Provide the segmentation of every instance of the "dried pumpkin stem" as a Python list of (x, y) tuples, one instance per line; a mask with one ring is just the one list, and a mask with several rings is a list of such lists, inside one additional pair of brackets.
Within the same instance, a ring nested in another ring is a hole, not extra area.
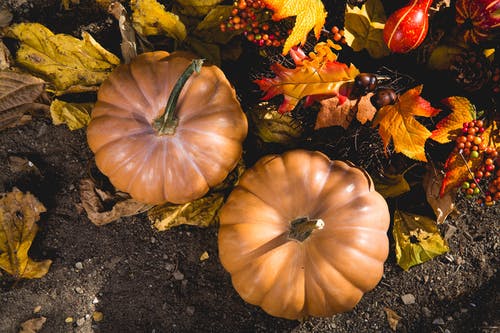
[(191, 76), (194, 72), (199, 73), (201, 70), (204, 59), (194, 59), (181, 75), (174, 86), (167, 102), (164, 113), (154, 121), (153, 127), (157, 130), (158, 134), (163, 135), (170, 135), (174, 134), (178, 123), (176, 112), (177, 101), (182, 90), (187, 81)]
[(325, 224), (322, 219), (310, 219), (307, 217), (302, 217), (296, 219), (291, 222), (289, 234), (289, 238), (295, 239), (302, 242), (309, 237), (314, 230), (322, 230)]

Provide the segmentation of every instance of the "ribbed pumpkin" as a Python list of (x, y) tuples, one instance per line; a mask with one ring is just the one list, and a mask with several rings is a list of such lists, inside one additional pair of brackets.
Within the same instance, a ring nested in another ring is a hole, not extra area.
[(247, 121), (231, 85), (221, 70), (215, 66), (202, 66), (191, 54), (180, 52), (169, 53), (162, 51), (141, 54), (129, 64), (119, 66), (100, 87), (96, 104), (93, 110), (87, 132), (88, 143), (95, 156), (97, 166), (110, 180), (117, 189), (127, 192), (136, 200), (152, 204), (159, 204), (164, 202), (185, 203), (201, 197), (212, 187), (220, 183), (236, 165), (242, 154), (242, 143), (247, 133)]
[(264, 157), (245, 173), (220, 212), (219, 254), (222, 265), (231, 275), (233, 285), (242, 298), (249, 303), (258, 305), (271, 315), (291, 319), (298, 319), (308, 316), (329, 316), (352, 309), (359, 301), (363, 294), (376, 286), (383, 274), (383, 264), (388, 254), (388, 243), (387, 232), (390, 218), (387, 204), (381, 195), (375, 191), (370, 177), (360, 169), (341, 161), (331, 161), (323, 153), (300, 150), (294, 150), (284, 154)]

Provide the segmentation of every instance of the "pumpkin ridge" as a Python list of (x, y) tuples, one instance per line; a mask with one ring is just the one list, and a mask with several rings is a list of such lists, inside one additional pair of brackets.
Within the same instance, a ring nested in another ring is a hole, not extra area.
[[(111, 177), (115, 173), (142, 152), (138, 151), (133, 154), (127, 158), (121, 161), (120, 161), (119, 165), (115, 167), (112, 171), (105, 173), (108, 177)], [(108, 146), (111, 146), (118, 143), (119, 141), (128, 139), (121, 137), (123, 138), (118, 138), (105, 144), (97, 150), (95, 152), (96, 158), (99, 153), (102, 150)], [(138, 136), (142, 134), (140, 133), (139, 133), (134, 135), (134, 136)]]
[[(322, 237), (320, 236), (323, 240), (334, 239), (336, 243), (337, 244), (342, 247), (345, 248), (354, 250), (367, 257), (375, 261), (380, 262), (380, 258), (375, 257), (373, 256), (373, 252), (369, 251), (364, 251), (361, 249), (350, 245), (344, 241), (342, 237), (336, 237), (336, 235), (333, 235), (327, 236), (326, 235)], [(368, 229), (371, 234), (373, 230), (374, 229)], [(384, 234), (384, 238), (386, 236), (385, 232)]]
[[(102, 91), (111, 89), (115, 93), (119, 94), (122, 98), (121, 104), (127, 104), (128, 107), (132, 106), (132, 113), (138, 113), (144, 116), (143, 107), (142, 103), (133, 101), (131, 98), (131, 95), (123, 93), (121, 87), (124, 83), (118, 81), (118, 72), (109, 75), (108, 80), (104, 83), (108, 83), (102, 87), (99, 91), (101, 96), (97, 96), (100, 101), (104, 101), (113, 105), (116, 105), (104, 99)], [(134, 90), (139, 90), (137, 84), (134, 80), (127, 78), (126, 84), (133, 84), (136, 89)], [(130, 70), (130, 65), (123, 65), (127, 67), (121, 70), (126, 74), (131, 75)], [(141, 110), (141, 112), (135, 112), (135, 108)], [(147, 101), (147, 99), (144, 100)]]
[[(132, 112), (128, 109), (126, 109), (118, 105), (111, 103), (107, 101), (103, 101), (99, 100), (96, 103), (92, 111), (92, 119), (97, 119), (104, 116), (114, 117), (120, 119), (125, 119), (130, 118), (130, 115), (136, 115), (138, 116), (133, 118), (138, 120), (141, 118), (144, 120), (140, 123), (149, 124), (149, 122), (146, 117), (142, 113)], [(104, 108), (104, 112), (100, 110)], [(120, 111), (115, 111), (116, 108)], [(110, 116), (110, 110), (112, 114)], [(97, 116), (96, 113), (100, 113)]]
[(139, 176), (137, 175), (141, 174), (146, 164), (145, 161), (147, 161), (156, 147), (156, 145), (153, 144), (147, 145), (146, 151), (141, 150), (138, 152), (143, 153), (142, 156), (143, 157), (139, 167), (135, 169), (133, 174), (129, 175), (129, 179), (128, 186), (125, 192), (130, 192), (131, 187), (136, 184), (135, 183), (135, 179)]
[[(114, 138), (108, 142), (97, 149), (96, 149), (94, 153), (96, 154), (100, 151), (105, 148), (109, 145), (115, 144), (120, 141), (122, 140), (126, 140), (125, 139), (124, 137), (117, 136), (119, 137)], [(134, 132), (130, 132), (132, 133), (128, 136), (131, 137), (141, 136), (147, 134), (148, 134), (151, 132), (147, 129), (141, 129)]]
[(285, 219), (285, 218), (274, 205), (267, 202), (253, 191), (245, 186), (240, 182), (238, 185), (239, 188), (246, 191), (247, 193), (252, 195), (266, 205), (272, 208), (277, 214), (281, 219)]
[(187, 150), (185, 146), (185, 142), (181, 140), (178, 139), (178, 136), (173, 136), (171, 141), (175, 141), (182, 149), (178, 150), (181, 151), (183, 155), (185, 160), (188, 160), (197, 174), (201, 175), (203, 179), (206, 184), (206, 187), (209, 188), (210, 184), (205, 175), (200, 168), (198, 164), (199, 163), (196, 163), (195, 159), (192, 155), (187, 153)]
[[(359, 296), (363, 294), (363, 289), (356, 285), (347, 277), (334, 265), (328, 260), (328, 256), (325, 256), (313, 243), (309, 243), (306, 252), (308, 256), (314, 254), (313, 258), (310, 260), (313, 265), (316, 269), (314, 276), (319, 278), (321, 283), (319, 284), (324, 286), (333, 285), (335, 290), (337, 290), (340, 297), (335, 297), (335, 301), (334, 308), (336, 308), (338, 312), (342, 312), (348, 309), (354, 308), (350, 302), (342, 301), (346, 299), (342, 296), (342, 289), (338, 287), (339, 283), (333, 284), (329, 281), (325, 280), (324, 275), (315, 263), (317, 259), (315, 258), (324, 258), (323, 260), (329, 264), (328, 266), (340, 276), (344, 280), (343, 282), (348, 284), (355, 288), (359, 292)], [(338, 311), (339, 308), (343, 310)]]

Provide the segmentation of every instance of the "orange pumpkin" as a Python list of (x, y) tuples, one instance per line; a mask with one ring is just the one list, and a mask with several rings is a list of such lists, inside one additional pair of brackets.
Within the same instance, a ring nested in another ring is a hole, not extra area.
[(390, 218), (386, 201), (375, 189), (369, 175), (360, 169), (341, 161), (331, 161), (323, 153), (301, 150), (294, 150), (284, 154), (264, 157), (245, 173), (220, 212), (219, 253), (221, 263), (231, 275), (233, 285), (242, 298), (249, 303), (258, 305), (271, 315), (291, 319), (298, 319), (308, 316), (329, 316), (352, 309), (359, 301), (363, 294), (376, 286), (383, 274), (383, 264), (388, 254), (388, 241), (387, 234)]
[(158, 204), (166, 202), (185, 203), (201, 197), (212, 187), (222, 182), (228, 174), (236, 165), (242, 154), (242, 143), (247, 133), (247, 121), (238, 101), (233, 88), (221, 70), (215, 66), (201, 66), (201, 61), (195, 61), (192, 55), (181, 52), (168, 53), (163, 51), (140, 54), (129, 64), (119, 66), (100, 87), (96, 104), (93, 110), (87, 132), (88, 143), (95, 156), (97, 166), (110, 180), (117, 189), (127, 192), (136, 200), (152, 204)]

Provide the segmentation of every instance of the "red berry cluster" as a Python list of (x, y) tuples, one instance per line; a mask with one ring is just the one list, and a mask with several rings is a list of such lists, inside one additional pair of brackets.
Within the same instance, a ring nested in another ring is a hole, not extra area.
[(279, 47), (283, 45), (286, 39), (291, 32), (290, 30), (284, 31), (276, 24), (271, 19), (271, 13), (267, 10), (264, 2), (260, 0), (238, 0), (233, 3), (233, 8), (230, 16), (227, 22), (221, 23), (220, 28), (221, 32), (243, 30), (247, 40), (261, 46), (270, 46)]
[[(470, 175), (470, 180), (462, 183), (461, 190), (465, 193), (466, 197), (471, 198), (480, 194), (482, 196), (476, 201), (480, 204), (484, 204), (490, 206), (500, 199), (500, 169), (499, 171), (500, 161), (498, 158), (499, 152), (494, 146), (487, 146), (482, 136), (484, 129), (482, 120), (475, 120), (473, 121), (464, 123), (461, 135), (456, 140), (456, 144), (455, 151), (461, 153), (465, 158), (472, 159), (478, 159), (483, 153), (481, 162), (478, 167), (471, 171), (474, 173)], [(487, 191), (482, 191), (479, 186), (480, 182), (484, 183), (487, 187)]]

